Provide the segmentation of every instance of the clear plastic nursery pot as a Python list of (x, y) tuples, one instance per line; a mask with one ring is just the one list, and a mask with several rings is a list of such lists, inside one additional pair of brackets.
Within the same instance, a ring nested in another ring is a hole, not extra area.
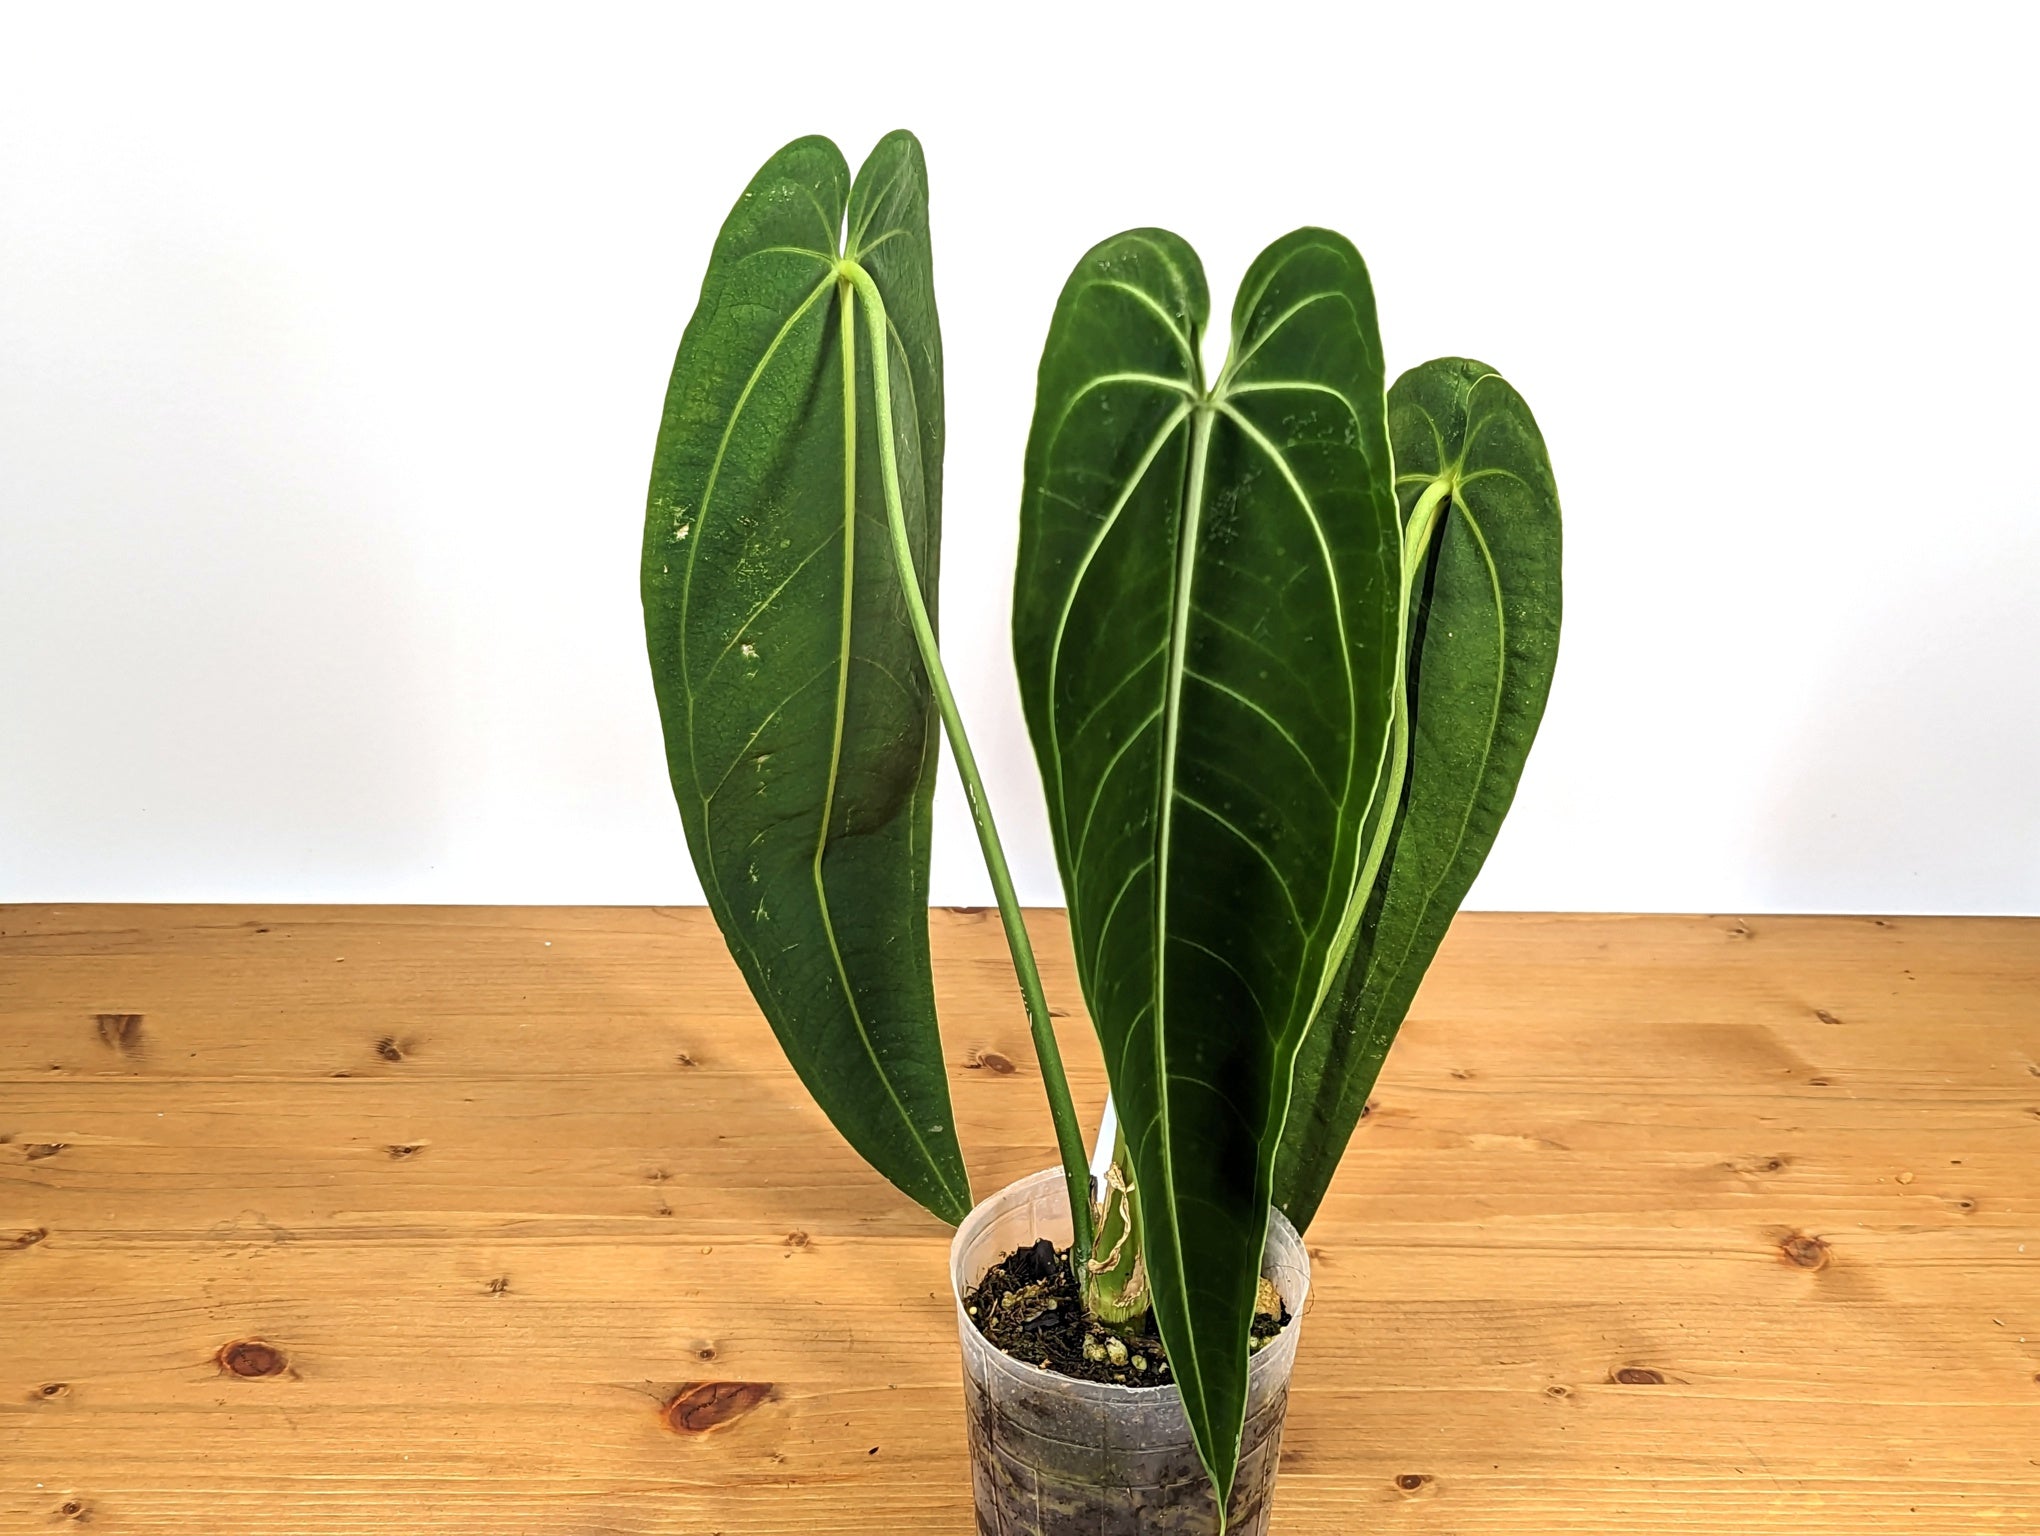
[[(1208, 1536), (1218, 1528), (1214, 1489), (1201, 1465), (1177, 1386), (1136, 1387), (1083, 1382), (1015, 1360), (987, 1341), (964, 1311), (963, 1293), (1009, 1253), (1046, 1236), (1060, 1248), (1072, 1239), (1066, 1186), (1059, 1168), (1014, 1183), (975, 1207), (951, 1243), (951, 1276), (961, 1343), (977, 1525), (980, 1536)], [(1308, 1255), (1296, 1231), (1278, 1210), (1272, 1213), (1262, 1269), (1283, 1297), (1292, 1319), (1251, 1361), (1245, 1427), (1226, 1528), (1230, 1536), (1262, 1536), (1268, 1528), (1289, 1385), (1309, 1283)]]

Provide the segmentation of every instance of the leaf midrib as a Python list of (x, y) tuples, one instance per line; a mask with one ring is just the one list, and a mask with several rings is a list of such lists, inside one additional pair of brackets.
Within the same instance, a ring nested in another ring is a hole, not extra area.
[[(1180, 739), (1182, 687), (1187, 669), (1187, 638), (1211, 430), (1216, 412), (1201, 408), (1194, 415), (1175, 583), (1172, 595), (1171, 634), (1166, 670), (1162, 747), (1159, 766), (1159, 811), (1152, 860), (1155, 888), (1153, 1023), (1158, 1119), (1165, 1187), (1172, 1194), (1177, 1187), (1169, 1097), (1166, 1003), (1167, 904), (1169, 885), (1169, 855), (1176, 795), (1175, 771)], [(1165, 1213), (1171, 1230), (1170, 1248), (1177, 1272), (1178, 1296), (1188, 1299), (1190, 1292), (1177, 1202), (1172, 1197), (1155, 1202)], [(1185, 1338), (1201, 1418), (1209, 1418), (1203, 1390), (1204, 1376), (1194, 1327)]]

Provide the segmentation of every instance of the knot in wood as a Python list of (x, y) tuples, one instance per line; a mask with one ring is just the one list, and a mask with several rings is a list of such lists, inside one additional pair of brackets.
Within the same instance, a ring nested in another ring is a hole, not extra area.
[(143, 1015), (131, 1013), (102, 1013), (94, 1016), (99, 1036), (103, 1043), (118, 1052), (126, 1053), (138, 1045)]
[(669, 1429), (681, 1434), (703, 1434), (751, 1412), (770, 1398), (773, 1390), (772, 1383), (737, 1381), (686, 1383), (663, 1407), (662, 1416)]
[(1818, 1270), (1824, 1268), (1829, 1260), (1829, 1251), (1826, 1244), (1817, 1237), (1804, 1234), (1794, 1234), (1784, 1239), (1779, 1245), (1782, 1258), (1792, 1266), (1808, 1270)]
[(234, 1341), (222, 1346), (216, 1358), (222, 1372), (245, 1378), (269, 1377), (281, 1374), (287, 1366), (286, 1356), (273, 1346), (258, 1340)]

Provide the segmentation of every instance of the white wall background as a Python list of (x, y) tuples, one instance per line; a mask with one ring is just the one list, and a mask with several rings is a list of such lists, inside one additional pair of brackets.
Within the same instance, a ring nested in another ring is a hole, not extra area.
[[(2040, 12), (2029, 6), (1089, 4), (487, 8), (9, 6), (0, 35), (0, 898), (676, 902), (700, 899), (666, 787), (634, 589), (644, 482), (665, 379), (717, 225), (758, 162), (791, 136), (829, 132), (855, 164), (883, 130), (910, 125), (928, 146), (950, 386), (944, 637), (1029, 900), (1059, 899), (1005, 647), (1006, 602), (1033, 369), (1055, 292), (1090, 242), (1136, 223), (1174, 227), (1203, 251), (1218, 313), (1259, 245), (1305, 221), (1344, 229), (1370, 258), (1391, 368), (1462, 351), (1502, 367), (1539, 411), (1566, 498), (1568, 594), (1561, 673), (1519, 802), (1471, 905), (1520, 908), (2040, 912), (2040, 568), (2034, 86)], [(942, 805), (934, 894), (974, 902), (989, 895), (953, 781)]]

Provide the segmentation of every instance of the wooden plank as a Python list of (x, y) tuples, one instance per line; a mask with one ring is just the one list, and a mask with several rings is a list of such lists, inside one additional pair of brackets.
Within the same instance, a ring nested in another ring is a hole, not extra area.
[[(873, 1523), (915, 1533), (970, 1529), (943, 1229), (863, 1168), (802, 1096), (703, 914), (689, 909), (0, 908), (0, 1530), (130, 1532), (796, 1533)], [(1455, 928), (1311, 1238), (1317, 1278), (1293, 1400), (1276, 1526), (1285, 1533), (2040, 1532), (2040, 922), (2009, 920), (1467, 916)], [(996, 923), (977, 911), (936, 913), (938, 975), (960, 1124), (979, 1193), (1050, 1161), (1051, 1135)], [(1077, 998), (1060, 913), (1033, 914), (1081, 1108), (1095, 1115), (1103, 1077)], [(666, 1405), (711, 1380), (770, 1388), (690, 1398), (692, 1420), (740, 1409), (705, 1433), (675, 1430)]]

